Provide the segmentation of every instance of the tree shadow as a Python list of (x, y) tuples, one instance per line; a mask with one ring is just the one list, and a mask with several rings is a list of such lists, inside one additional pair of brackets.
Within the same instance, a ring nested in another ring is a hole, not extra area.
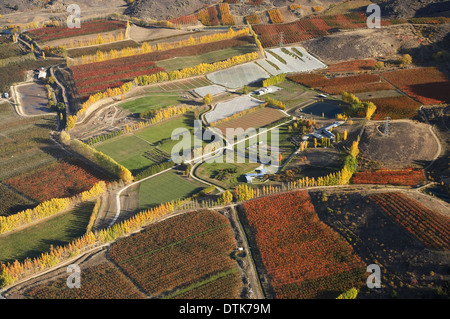
[(442, 12), (449, 11), (450, 11), (450, 1), (446, 1), (446, 2), (435, 3), (431, 3), (424, 7), (417, 10), (415, 16), (415, 17), (432, 16), (436, 15), (437, 16), (442, 16)]

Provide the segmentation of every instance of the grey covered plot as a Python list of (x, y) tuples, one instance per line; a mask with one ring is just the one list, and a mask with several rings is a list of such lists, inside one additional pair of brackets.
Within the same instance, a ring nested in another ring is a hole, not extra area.
[(253, 98), (247, 95), (246, 95), (228, 101), (217, 104), (213, 110), (205, 114), (205, 119), (210, 123), (226, 118), (234, 114), (257, 106), (263, 103), (262, 101)]
[(207, 78), (214, 83), (233, 89), (234, 89), (260, 81), (269, 77), (269, 74), (253, 62), (240, 65), (223, 70), (211, 73), (207, 75)]
[(217, 95), (226, 91), (226, 88), (222, 86), (218, 85), (208, 85), (210, 86), (206, 86), (197, 88), (194, 89), (194, 92), (200, 96), (202, 98), (208, 94), (211, 94), (212, 96)]
[[(326, 65), (311, 55), (303, 48), (296, 46), (298, 47), (284, 47), (283, 50), (280, 48), (271, 49), (266, 51), (266, 59), (258, 61), (257, 63), (268, 72), (272, 75), (277, 75), (282, 73), (305, 72), (309, 72), (318, 69), (326, 67)], [(285, 62), (281, 62), (276, 56), (280, 57)], [(273, 65), (277, 65), (278, 69), (273, 66)], [(292, 50), (294, 48), (297, 50)], [(287, 53), (282, 51), (287, 51)]]

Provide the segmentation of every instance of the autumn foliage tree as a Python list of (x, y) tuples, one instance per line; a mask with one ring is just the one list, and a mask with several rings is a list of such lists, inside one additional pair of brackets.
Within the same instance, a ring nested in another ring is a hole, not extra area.
[(213, 99), (212, 95), (209, 93), (203, 97), (203, 103), (206, 105), (210, 105), (212, 103)]

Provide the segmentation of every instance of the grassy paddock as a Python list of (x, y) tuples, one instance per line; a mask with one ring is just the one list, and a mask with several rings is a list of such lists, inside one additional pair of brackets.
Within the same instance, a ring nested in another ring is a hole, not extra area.
[(146, 209), (157, 205), (161, 203), (169, 202), (177, 199), (189, 197), (197, 193), (208, 185), (179, 176), (175, 171), (173, 170), (151, 178), (141, 183), (140, 182), (139, 199), (139, 209)]
[(225, 49), (219, 50), (198, 55), (186, 56), (182, 57), (178, 57), (171, 59), (159, 61), (158, 60), (157, 65), (164, 68), (168, 71), (171, 71), (191, 67), (203, 63), (212, 63), (220, 61), (226, 60), (231, 57), (245, 54), (250, 53), (255, 51), (255, 45), (244, 45), (242, 46), (232, 47)]
[(161, 93), (157, 94), (153, 94), (149, 96), (142, 97), (119, 105), (120, 107), (129, 111), (133, 113), (140, 113), (144, 111), (151, 110), (157, 110), (165, 107), (177, 105), (182, 104), (184, 100), (178, 94), (172, 93)]
[(55, 246), (64, 245), (81, 236), (85, 233), (94, 206), (94, 202), (87, 202), (74, 209), (62, 214), (60, 214), (46, 220), (20, 230), (0, 236), (0, 262), (11, 262), (17, 259), (20, 261), (28, 257), (32, 258), (37, 257), (43, 252), (48, 251), (51, 245)]

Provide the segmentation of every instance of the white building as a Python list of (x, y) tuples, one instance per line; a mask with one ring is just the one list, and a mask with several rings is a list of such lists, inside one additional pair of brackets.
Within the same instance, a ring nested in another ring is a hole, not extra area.
[(45, 79), (47, 76), (47, 74), (46, 70), (42, 67), (37, 71), (39, 72), (38, 77), (38, 79), (42, 79), (40, 78)]

